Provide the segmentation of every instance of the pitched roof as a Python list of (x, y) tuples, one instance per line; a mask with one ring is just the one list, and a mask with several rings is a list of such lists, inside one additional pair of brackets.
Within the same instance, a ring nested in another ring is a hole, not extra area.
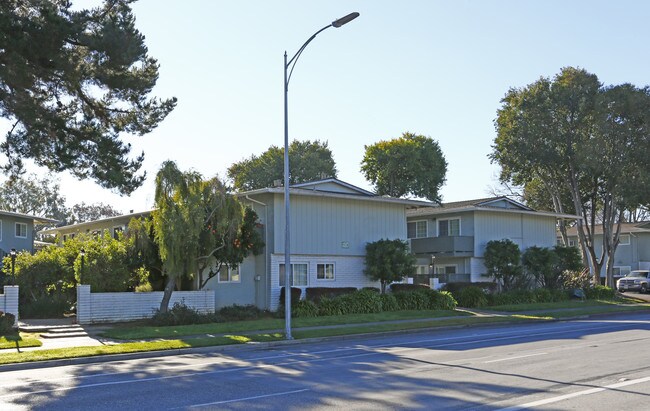
[(128, 219), (129, 222), (133, 218), (145, 217), (149, 215), (153, 210), (148, 210), (146, 211), (126, 214), (110, 217), (108, 217), (96, 220), (73, 224), (57, 227), (40, 231), (39, 233), (44, 234), (56, 234), (61, 231), (65, 231), (72, 228), (81, 228), (99, 223)]
[(455, 202), (443, 203), (437, 207), (408, 211), (408, 217), (436, 215), (472, 211), (488, 211), (503, 212), (532, 214), (548, 216), (553, 216), (557, 218), (574, 219), (580, 218), (577, 216), (566, 214), (562, 214), (546, 211), (538, 211), (505, 196), (492, 197), (460, 201)]
[(0, 216), (4, 215), (8, 216), (21, 218), (33, 220), (34, 222), (51, 223), (58, 223), (59, 221), (54, 219), (26, 214), (8, 211), (4, 210), (0, 210)]
[[(650, 233), (650, 221), (644, 221), (646, 222), (622, 223), (621, 226), (621, 234), (640, 233)], [(577, 236), (577, 226), (567, 228), (567, 235), (572, 237)], [(597, 224), (594, 229), (594, 233), (597, 235), (602, 235), (603, 231), (602, 224)]]

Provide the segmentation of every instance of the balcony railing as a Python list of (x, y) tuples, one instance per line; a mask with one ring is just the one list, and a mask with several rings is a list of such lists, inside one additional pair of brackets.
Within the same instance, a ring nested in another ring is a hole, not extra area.
[(471, 257), (474, 253), (474, 236), (449, 236), (447, 237), (433, 237), (410, 239), (411, 251), (415, 254), (430, 254), (442, 257)]

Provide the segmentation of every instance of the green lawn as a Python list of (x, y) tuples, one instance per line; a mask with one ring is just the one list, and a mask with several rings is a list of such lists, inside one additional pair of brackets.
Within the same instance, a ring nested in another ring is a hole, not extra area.
[[(285, 326), (285, 319), (274, 319), (266, 319), (234, 322), (228, 323), (215, 323), (178, 326), (138, 326), (134, 327), (129, 326), (114, 328), (106, 331), (103, 335), (109, 338), (131, 340), (155, 338), (176, 338), (193, 335), (236, 333), (265, 330), (283, 330)], [(446, 317), (466, 316), (470, 314), (464, 312), (454, 311), (427, 310), (425, 311), (408, 311), (388, 312), (372, 314), (362, 314), (305, 318), (292, 318), (292, 327), (296, 328), (320, 326), (327, 326), (401, 320), (411, 320)]]
[(0, 336), (0, 349), (20, 348), (31, 347), (35, 347), (42, 346), (41, 342), (38, 338), (38, 334), (24, 333), (21, 332), (9, 335)]
[(614, 310), (627, 311), (627, 307), (631, 305), (635, 307), (641, 307), (641, 309), (650, 309), (650, 304), (640, 304), (632, 300), (626, 299), (621, 300), (586, 300), (584, 301), (576, 300), (548, 303), (537, 303), (495, 306), (485, 307), (482, 308), (483, 311), (510, 312), (517, 312), (564, 309), (583, 309), (589, 307), (600, 307), (609, 310)]

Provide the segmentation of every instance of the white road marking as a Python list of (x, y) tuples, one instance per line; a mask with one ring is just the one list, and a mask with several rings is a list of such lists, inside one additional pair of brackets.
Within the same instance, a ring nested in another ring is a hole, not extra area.
[(614, 389), (646, 382), (650, 381), (650, 377), (645, 377), (637, 379), (625, 381), (613, 384), (607, 386), (589, 389), (569, 394), (558, 396), (536, 401), (501, 409), (496, 411), (513, 411), (536, 407), (577, 397), (602, 392), (610, 389)]
[(264, 398), (294, 394), (309, 391), (309, 389), (300, 389), (302, 390), (297, 390), (278, 393), (248, 397), (241, 398), (214, 402), (201, 404), (191, 405), (187, 407), (191, 408), (195, 408), (199, 407), (215, 405), (246, 401)]
[(544, 352), (543, 353), (539, 353), (526, 355), (511, 357), (503, 358), (484, 362), (485, 364), (490, 363), (494, 363), (498, 362), (507, 361), (518, 359), (531, 357), (543, 355), (547, 355), (549, 353)]

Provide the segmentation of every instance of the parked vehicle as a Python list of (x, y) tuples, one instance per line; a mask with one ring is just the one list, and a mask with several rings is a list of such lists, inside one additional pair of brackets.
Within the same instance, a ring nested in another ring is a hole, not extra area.
[(616, 284), (618, 291), (622, 292), (629, 291), (638, 291), (641, 293), (646, 293), (650, 288), (650, 270), (634, 270), (629, 273), (624, 277), (619, 279)]

